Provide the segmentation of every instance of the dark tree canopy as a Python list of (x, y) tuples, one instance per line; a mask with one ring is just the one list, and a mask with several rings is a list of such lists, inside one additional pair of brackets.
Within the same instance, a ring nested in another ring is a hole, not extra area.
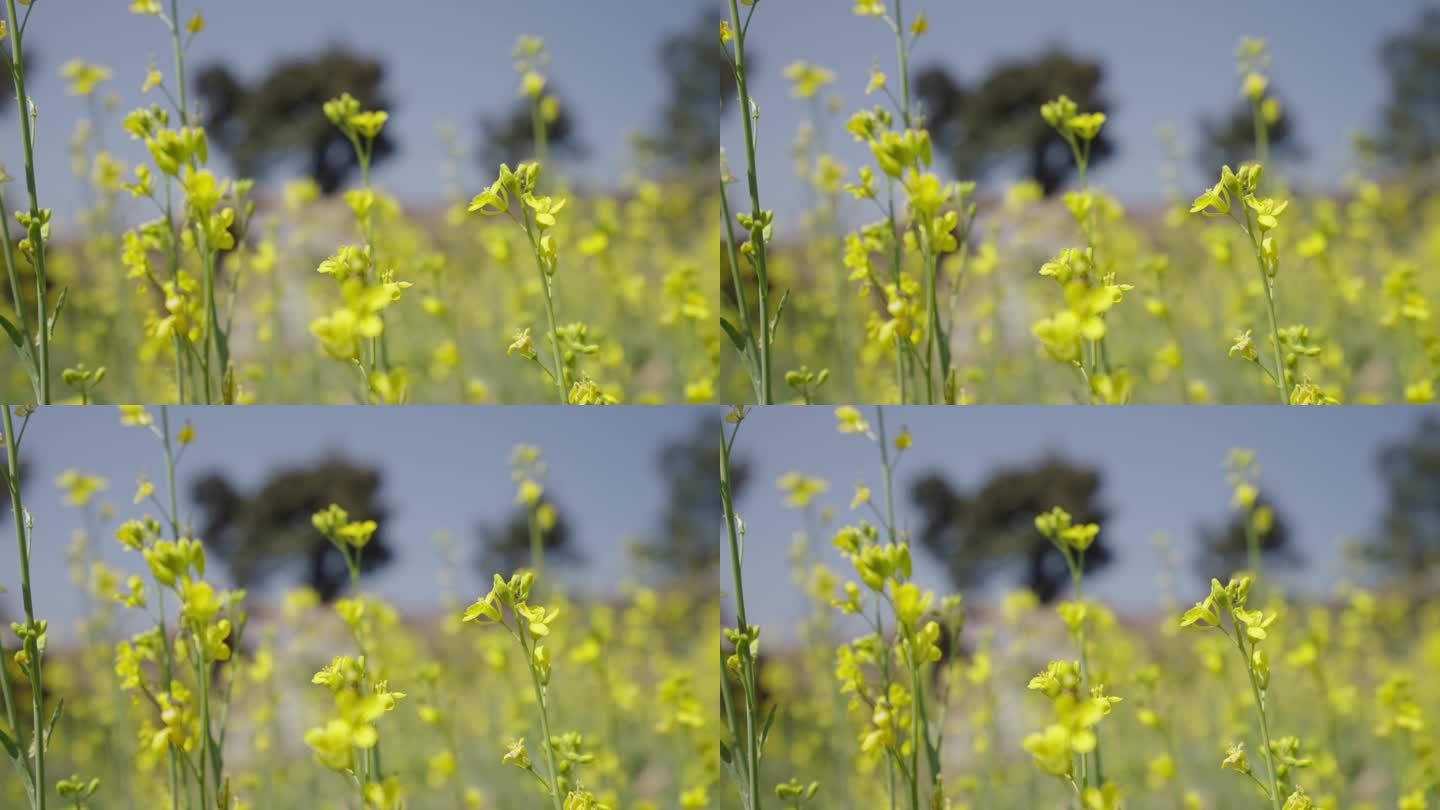
[(912, 486), (911, 497), (924, 516), (918, 540), (942, 562), (957, 587), (963, 588), (978, 584), (1015, 565), (1023, 566), (1022, 582), (1044, 602), (1054, 601), (1069, 583), (1069, 573), (1063, 556), (1034, 526), (1036, 516), (1058, 505), (1070, 513), (1076, 523), (1098, 523), (1103, 527), (1084, 557), (1085, 571), (1098, 570), (1114, 559), (1104, 527), (1106, 511), (1098, 499), (1103, 481), (1099, 470), (1054, 455), (1028, 465), (998, 470), (972, 492), (959, 491), (937, 473), (924, 476)]
[(1387, 489), (1386, 505), (1376, 535), (1364, 548), (1365, 556), (1387, 572), (1403, 576), (1416, 576), (1433, 572), (1440, 561), (1440, 419), (1428, 416), (1408, 439), (1385, 446), (1378, 455), (1379, 470)]
[[(1206, 581), (1214, 577), (1225, 583), (1232, 574), (1250, 567), (1247, 525), (1251, 519), (1246, 511), (1232, 510), (1229, 516), (1219, 525), (1203, 525), (1198, 528), (1199, 555), (1196, 561), (1197, 573)], [(1257, 532), (1259, 550), (1264, 564), (1277, 563), (1286, 566), (1303, 565), (1303, 558), (1295, 548), (1289, 526), (1283, 515), (1262, 492), (1256, 497), (1255, 510), (1267, 509), (1271, 517), (1268, 530)]]
[[(727, 59), (720, 47), (718, 34), (721, 15), (717, 7), (711, 6), (702, 10), (692, 27), (669, 34), (662, 42), (659, 52), (659, 69), (668, 81), (668, 89), (659, 120), (652, 130), (659, 134), (641, 137), (641, 147), (671, 169), (686, 171), (713, 166), (718, 156), (721, 104), (731, 104), (736, 93), (736, 86)], [(748, 70), (753, 72), (756, 64), (753, 54), (747, 52)]]
[[(488, 582), (492, 574), (498, 573), (507, 577), (515, 570), (531, 565), (530, 527), (528, 507), (522, 505), (514, 508), (502, 524), (496, 525), (483, 524), (477, 528), (478, 552), (476, 558), (477, 569), (483, 580)], [(550, 504), (555, 516), (553, 525), (542, 531), (541, 538), (547, 569), (554, 564), (569, 565), (584, 561), (577, 549), (569, 521), (546, 494), (544, 502)]]
[[(974, 85), (968, 87), (939, 66), (923, 70), (915, 78), (915, 93), (921, 101), (936, 153), (945, 158), (956, 177), (978, 178), (999, 167), (1012, 166), (1038, 182), (1046, 195), (1056, 192), (1076, 170), (1069, 146), (1040, 116), (1041, 105), (1063, 94), (1072, 98), (1083, 112), (1109, 112), (1111, 106), (1103, 91), (1104, 69), (1100, 62), (1053, 47), (1031, 58), (1000, 63)], [(1115, 145), (1103, 129), (1092, 145), (1090, 164), (1092, 169), (1115, 153)]]
[(213, 473), (196, 481), (191, 494), (203, 513), (202, 536), (208, 549), (222, 559), (239, 587), (253, 587), (292, 567), (303, 566), (303, 579), (327, 602), (337, 597), (349, 582), (342, 554), (312, 526), (312, 515), (333, 503), (347, 510), (353, 520), (375, 520), (380, 527), (362, 553), (362, 571), (378, 570), (392, 561), (394, 554), (385, 531), (387, 511), (378, 500), (383, 480), (380, 471), (336, 455), (309, 465), (278, 469), (252, 494), (241, 493), (223, 476)]
[(1428, 163), (1436, 157), (1440, 141), (1440, 8), (1423, 10), (1415, 25), (1388, 38), (1382, 45), (1380, 58), (1389, 83), (1389, 97), (1383, 109), (1377, 145), (1381, 154), (1399, 166), (1415, 166)]
[[(642, 544), (639, 549), (646, 560), (655, 564), (664, 574), (674, 576), (701, 575), (715, 572), (719, 561), (719, 544), (716, 529), (722, 525), (722, 506), (715, 494), (719, 488), (719, 452), (713, 420), (700, 420), (688, 436), (668, 443), (660, 449), (657, 459), (660, 472), (667, 485), (667, 500), (653, 539)], [(743, 465), (732, 464), (732, 484), (737, 496), (743, 486)]]
[[(1256, 140), (1252, 106), (1248, 100), (1240, 100), (1221, 118), (1204, 117), (1200, 118), (1201, 143), (1196, 155), (1198, 167), (1206, 178), (1217, 173), (1222, 165), (1237, 167), (1256, 158)], [(1279, 117), (1267, 127), (1267, 140), (1271, 159), (1294, 160), (1304, 158), (1305, 150), (1298, 136), (1296, 124), (1287, 104), (1281, 103)]]
[[(202, 99), (209, 139), (227, 153), (240, 176), (257, 177), (275, 163), (291, 159), (303, 162), (306, 172), (327, 195), (339, 190), (359, 167), (350, 142), (324, 115), (321, 107), (327, 101), (349, 91), (365, 108), (394, 109), (383, 88), (385, 71), (383, 63), (335, 46), (317, 56), (279, 62), (262, 78), (247, 85), (223, 65), (211, 65), (199, 73), (194, 86)], [(372, 166), (394, 154), (396, 145), (387, 128), (375, 139)]]
[[(520, 98), (505, 114), (498, 116), (481, 116), (480, 127), (483, 136), (478, 155), (482, 168), (491, 174), (502, 163), (513, 166), (524, 160), (534, 159), (535, 153), (534, 125), (530, 98)], [(585, 148), (578, 135), (578, 124), (568, 105), (556, 93), (547, 91), (547, 95), (557, 96), (558, 113), (546, 126), (546, 143), (551, 159), (562, 155), (570, 158), (583, 156)]]

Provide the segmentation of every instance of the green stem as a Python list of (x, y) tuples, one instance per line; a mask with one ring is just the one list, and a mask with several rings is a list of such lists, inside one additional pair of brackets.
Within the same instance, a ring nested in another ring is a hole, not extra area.
[[(44, 810), (46, 801), (45, 750), (43, 712), (43, 698), (41, 654), (36, 636), (32, 633), (37, 629), (31, 583), (29, 540), (26, 527), (26, 513), (22, 503), (19, 478), (18, 441), (13, 426), (10, 406), (0, 406), (3, 413), (4, 441), (6, 449), (12, 517), (16, 527), (17, 550), (21, 579), (22, 602), (28, 627), (32, 632), (23, 643), (28, 662), (32, 709), (32, 739), (34, 751), (33, 771), (34, 799), (34, 810)], [(9, 0), (13, 19), (13, 0)], [(18, 737), (18, 727), (13, 727)]]
[(910, 796), (912, 810), (920, 810), (919, 786), (920, 780), (920, 760), (922, 724), (920, 718), (922, 690), (919, 665), (915, 658), (913, 644), (907, 657), (911, 676), (911, 706), (912, 710), (911, 727), (911, 772), (912, 776)]
[(904, 39), (905, 33), (904, 20), (902, 8), (902, 0), (895, 0), (895, 22), (894, 26), (895, 32), (902, 92), (902, 114), (906, 128), (912, 127), (911, 108), (911, 95), (908, 65), (908, 54)]
[(551, 275), (547, 272), (543, 258), (536, 240), (528, 211), (522, 211), (523, 226), (531, 245), (544, 297), (551, 348), (553, 368), (552, 376), (555, 381), (559, 403), (565, 405), (568, 401), (566, 390), (567, 380), (565, 370), (562, 364), (558, 331), (553, 301)]
[(880, 452), (882, 464), (883, 493), (885, 502), (886, 527), (889, 541), (895, 543), (897, 535), (895, 526), (893, 493), (892, 470), (889, 457), (889, 448), (885, 428), (883, 406), (876, 405), (877, 423), (877, 442)]
[(46, 295), (46, 273), (45, 246), (39, 217), (40, 211), (34, 165), (34, 149), (30, 102), (26, 91), (23, 61), (23, 34), (16, 11), (15, 0), (6, 0), (8, 16), (8, 29), (11, 47), (11, 67), (24, 154), (25, 175), (31, 221), (28, 231), (28, 237), (32, 252), (35, 276), (38, 343), (39, 356), (37, 360), (39, 400), (41, 404), (51, 404), (49, 372), (49, 312)]
[[(9, 231), (8, 218), (2, 213), (8, 209), (4, 201), (3, 193), (0, 193), (0, 249), (3, 249), (6, 269), (11, 291), (14, 310), (18, 321), (17, 325), (22, 335), (29, 336), (30, 330), (20, 287), (20, 282), (13, 255), (13, 249)], [(29, 369), (33, 390), (38, 401), (41, 397), (39, 382), (39, 371), (37, 357), (27, 356), (32, 368)]]
[(763, 400), (763, 391), (758, 364), (759, 351), (741, 278), (737, 246), (723, 177), (720, 186), (720, 201), (722, 209), (722, 225), (725, 229), (728, 260), (743, 335), (747, 343), (742, 353), (748, 364), (747, 372), (751, 378), (752, 387), (757, 401)]
[[(742, 20), (739, 11), (738, 0), (729, 0), (734, 42), (734, 68), (741, 112), (747, 164), (746, 170), (752, 217), (758, 219), (762, 211), (760, 199), (755, 149), (756, 143), (746, 69), (745, 43), (748, 18)], [(763, 230), (753, 228), (750, 233), (754, 263), (757, 275), (759, 328), (760, 332), (759, 358), (761, 390), (760, 405), (773, 404), (771, 373), (771, 349), (770, 318), (768, 306), (768, 278), (767, 251)]]
[(1289, 404), (1289, 399), (1283, 358), (1271, 278), (1266, 268), (1260, 243), (1255, 233), (1248, 208), (1245, 212), (1244, 226), (1255, 254), (1266, 299), (1267, 311), (1275, 363), (1274, 376), (1281, 404)]
[(547, 765), (549, 772), (550, 792), (554, 810), (563, 810), (563, 805), (558, 778), (559, 773), (551, 743), (551, 738), (546, 691), (540, 680), (539, 674), (535, 666), (531, 649), (524, 639), (524, 630), (517, 633), (529, 667), (533, 688), (539, 712), (543, 737), (542, 743), (546, 756)]
[[(745, 608), (742, 572), (742, 558), (736, 517), (733, 506), (730, 467), (730, 453), (735, 434), (727, 441), (722, 428), (720, 443), (720, 472), (722, 505), (726, 523), (737, 616), (737, 630), (743, 634), (749, 629)], [(737, 651), (741, 661), (741, 678), (745, 699), (746, 741), (746, 810), (760, 810), (759, 773), (760, 754), (758, 735), (758, 709), (755, 698), (753, 663), (748, 646), (742, 644)]]
[(531, 507), (527, 512), (530, 547), (531, 566), (537, 582), (542, 581), (543, 565), (543, 538), (535, 508)]
[[(1237, 647), (1245, 660), (1247, 673), (1259, 718), (1262, 737), (1262, 751), (1267, 769), (1268, 781), (1268, 790), (1273, 810), (1281, 810), (1282, 804), (1279, 785), (1272, 757), (1267, 711), (1265, 701), (1265, 691), (1261, 689), (1254, 667), (1251, 656), (1244, 643), (1244, 631), (1238, 622), (1235, 627), (1235, 638)], [(1235, 618), (1232, 612), (1232, 623)]]

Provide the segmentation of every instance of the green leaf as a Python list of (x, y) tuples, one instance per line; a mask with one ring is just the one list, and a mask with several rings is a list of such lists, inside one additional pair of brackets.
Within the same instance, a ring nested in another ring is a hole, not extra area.
[(741, 335), (735, 325), (722, 316), (720, 322), (723, 329), (729, 337), (734, 347), (743, 355), (747, 354), (747, 342)]
[(55, 729), (57, 723), (62, 713), (64, 705), (64, 698), (58, 700), (47, 725), (44, 736), (44, 746), (47, 753), (50, 748), (50, 741)]
[(778, 703), (772, 703), (762, 728), (759, 740), (759, 747), (762, 753), (777, 712), (778, 707)]
[(68, 299), (68, 287), (64, 287), (61, 291), (47, 326), (47, 337), (53, 340), (55, 333), (56, 325)]
[(15, 741), (10, 738), (3, 730), (0, 730), (0, 745), (11, 758), (13, 760), (20, 761), (20, 751)]
[(17, 326), (4, 316), (0, 314), (0, 326), (6, 333), (15, 347), (23, 353), (28, 346), (28, 342)]
[(774, 341), (778, 326), (791, 294), (788, 288), (782, 293), (782, 296), (777, 306), (774, 317), (771, 321), (769, 338), (772, 346), (774, 345)]
[(724, 764), (728, 765), (733, 761), (733, 757), (730, 748), (723, 740), (720, 744), (720, 758)]

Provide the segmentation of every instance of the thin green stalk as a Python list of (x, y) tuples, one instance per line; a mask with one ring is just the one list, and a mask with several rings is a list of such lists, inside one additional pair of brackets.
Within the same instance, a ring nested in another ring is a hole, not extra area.
[(902, 92), (902, 114), (906, 128), (912, 127), (910, 80), (908, 66), (908, 50), (905, 44), (905, 30), (902, 6), (902, 0), (895, 0), (894, 8), (895, 12), (894, 28), (895, 32)]
[[(209, 747), (211, 735), (209, 687), (210, 675), (209, 664), (206, 659), (201, 644), (197, 643), (192, 645), (197, 659), (197, 679), (200, 691), (201, 726), (199, 784), (202, 808), (210, 807), (208, 774), (211, 752)], [(215, 773), (215, 787), (219, 787), (220, 774)]]
[[(730, 453), (735, 433), (727, 440), (722, 429), (720, 444), (720, 475), (722, 504), (726, 523), (737, 617), (737, 630), (743, 634), (749, 629), (745, 608), (742, 572), (742, 557), (737, 527), (738, 523), (733, 506), (730, 471)], [(760, 810), (759, 771), (760, 758), (758, 720), (758, 708), (756, 704), (753, 662), (748, 647), (741, 645), (737, 652), (741, 661), (741, 680), (745, 699), (746, 743), (746, 766), (745, 770), (747, 810)]]
[(893, 493), (892, 470), (889, 458), (889, 451), (884, 420), (883, 406), (876, 405), (877, 423), (877, 435), (882, 464), (883, 493), (885, 502), (885, 508), (886, 528), (890, 542), (896, 542), (897, 534), (895, 526)]
[[(201, 369), (204, 376), (203, 387), (204, 402), (209, 405), (212, 401), (211, 356), (212, 346), (218, 357), (219, 351), (214, 290), (214, 257), (210, 255), (204, 230), (200, 227), (197, 231), (199, 249), (204, 260), (202, 284), (202, 300), (205, 311), (205, 335), (202, 350)], [(184, 58), (184, 44), (182, 39), (178, 0), (170, 0), (170, 16), (167, 22), (171, 33), (172, 47), (176, 76), (176, 89), (182, 128), (189, 125), (189, 110)]]
[[(729, 0), (730, 13), (734, 42), (734, 69), (739, 97), (747, 164), (746, 171), (751, 207), (751, 216), (758, 219), (762, 211), (755, 151), (756, 143), (746, 68), (745, 43), (749, 17), (742, 19), (739, 12), (738, 0)], [(757, 277), (759, 328), (759, 357), (761, 392), (759, 404), (766, 405), (773, 404), (771, 373), (771, 334), (768, 301), (768, 276), (767, 251), (763, 230), (751, 229), (751, 241)], [(751, 14), (758, 3), (751, 6)]]
[[(6, 449), (12, 517), (16, 527), (17, 550), (21, 581), (22, 602), (27, 626), (32, 631), (23, 642), (28, 661), (32, 710), (33, 776), (34, 791), (32, 798), (35, 810), (44, 810), (46, 806), (45, 752), (47, 747), (44, 740), (42, 672), (41, 655), (34, 632), (37, 628), (31, 582), (29, 539), (26, 526), (27, 515), (23, 506), (20, 488), (18, 452), (18, 438), (14, 430), (10, 406), (0, 406), (3, 413), (4, 441)], [(9, 0), (13, 19), (13, 0)], [(18, 727), (13, 727), (18, 735)]]
[(548, 140), (547, 128), (544, 121), (541, 106), (542, 96), (536, 95), (532, 100), (531, 107), (532, 123), (535, 151), (535, 161), (543, 167), (547, 165)]
[[(1088, 650), (1088, 618), (1080, 622), (1077, 642), (1079, 649), (1083, 689), (1088, 692), (1090, 685)], [(1077, 602), (1084, 602), (1083, 577), (1083, 551), (1077, 553), (1074, 562), (1070, 564)], [(1095, 746), (1092, 753), (1094, 758), (1096, 784), (1102, 788), (1104, 784), (1103, 767), (1099, 737), (1097, 732)], [(1066, 551), (1067, 563), (1072, 556)]]
[(1262, 165), (1268, 165), (1269, 143), (1268, 125), (1265, 120), (1260, 96), (1251, 100), (1251, 105), (1255, 131), (1256, 161)]
[[(30, 331), (26, 309), (21, 292), (19, 278), (13, 256), (13, 249), (9, 229), (8, 218), (0, 213), (0, 247), (4, 253), (4, 259), (12, 296), (13, 307), (18, 321), (17, 326), (21, 334), (28, 340)], [(29, 373), (33, 390), (38, 401), (40, 396), (38, 360), (28, 352), (21, 357), (30, 363)], [(3, 192), (0, 192), (0, 212), (9, 210), (4, 201)]]
[(1289, 404), (1289, 399), (1280, 338), (1271, 278), (1266, 268), (1260, 243), (1256, 236), (1249, 209), (1246, 207), (1244, 226), (1255, 254), (1265, 295), (1275, 366), (1274, 378), (1278, 389), (1280, 404)]
[(551, 743), (551, 736), (548, 715), (548, 703), (545, 689), (541, 683), (538, 671), (535, 666), (532, 651), (524, 639), (524, 632), (518, 632), (517, 636), (525, 653), (539, 712), (543, 737), (542, 745), (545, 751), (550, 783), (550, 793), (554, 810), (563, 810), (563, 805), (558, 778), (559, 773)]
[[(1235, 639), (1237, 647), (1246, 661), (1246, 668), (1259, 718), (1262, 737), (1262, 750), (1267, 769), (1268, 783), (1268, 791), (1273, 810), (1281, 810), (1282, 804), (1279, 785), (1273, 760), (1264, 691), (1260, 688), (1258, 679), (1253, 666), (1251, 652), (1247, 651), (1244, 642), (1244, 632), (1237, 623)], [(1234, 617), (1232, 612), (1232, 623)]]
[(920, 780), (920, 759), (922, 724), (919, 719), (922, 691), (920, 676), (920, 669), (912, 647), (907, 656), (911, 677), (912, 707), (911, 730), (911, 783), (910, 798), (912, 810), (920, 810), (919, 786)]
[(26, 92), (23, 62), (23, 21), (17, 17), (15, 0), (6, 0), (8, 17), (8, 30), (11, 48), (11, 69), (21, 130), (30, 218), (28, 237), (32, 252), (35, 278), (38, 343), (38, 356), (37, 360), (39, 400), (41, 404), (51, 404), (50, 386), (49, 315), (46, 292), (47, 285), (45, 247), (40, 220), (40, 208), (35, 175), (33, 138), (30, 101)]
[(566, 389), (566, 376), (561, 358), (558, 330), (555, 314), (550, 276), (547, 272), (534, 232), (528, 210), (522, 211), (523, 225), (535, 259), (540, 282), (544, 295), (553, 365), (553, 375), (560, 404), (566, 404), (568, 400)]
[(542, 581), (543, 563), (543, 538), (537, 518), (536, 511), (533, 507), (527, 510), (527, 517), (530, 547), (531, 566), (537, 582)]
[(763, 400), (763, 390), (758, 365), (759, 350), (753, 327), (741, 277), (737, 246), (723, 176), (720, 185), (720, 202), (722, 210), (722, 225), (725, 230), (728, 261), (744, 338), (746, 342), (742, 355), (747, 361), (747, 372), (751, 379), (752, 386), (757, 401)]
[[(160, 428), (162, 450), (166, 475), (166, 485), (169, 508), (166, 516), (172, 541), (178, 541), (180, 536), (176, 479), (176, 464), (171, 442), (167, 406), (160, 406)], [(152, 583), (155, 589), (160, 619), (159, 624), (162, 641), (162, 667), (165, 684), (170, 683), (173, 677), (173, 663), (168, 632), (164, 591), (152, 572)], [(175, 746), (172, 742), (167, 747), (167, 759), (170, 781), (171, 809), (178, 810), (179, 804), (180, 770)]]

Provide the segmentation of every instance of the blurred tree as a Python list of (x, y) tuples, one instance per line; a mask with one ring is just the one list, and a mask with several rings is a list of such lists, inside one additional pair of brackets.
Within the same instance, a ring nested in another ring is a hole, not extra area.
[(1363, 547), (1364, 557), (1388, 573), (1406, 577), (1433, 574), (1440, 565), (1440, 419), (1427, 416), (1407, 439), (1383, 447), (1378, 456), (1378, 466), (1387, 490), (1387, 503), (1375, 536)]
[[(693, 27), (667, 35), (659, 48), (660, 74), (668, 79), (669, 87), (654, 134), (639, 134), (637, 145), (642, 153), (677, 171), (703, 171), (715, 165), (720, 146), (719, 133), (722, 106), (730, 102), (737, 92), (728, 62), (717, 41), (720, 17), (720, 9), (712, 5), (702, 10)], [(748, 71), (753, 75), (758, 63), (747, 48)], [(718, 106), (715, 94), (718, 90), (720, 98)]]
[[(481, 524), (477, 530), (479, 549), (476, 559), (478, 573), (484, 582), (489, 582), (493, 574), (499, 573), (507, 577), (515, 570), (529, 567), (531, 563), (530, 527), (528, 506), (518, 504), (500, 525)], [(569, 522), (556, 506), (547, 489), (540, 506), (549, 510), (549, 519), (542, 520), (541, 539), (545, 555), (544, 564), (547, 572), (557, 565), (573, 565), (584, 561), (576, 546)]]
[(1083, 559), (1086, 572), (1100, 569), (1114, 560), (1105, 529), (1106, 511), (1098, 500), (1103, 478), (1098, 470), (1052, 455), (1030, 465), (998, 470), (971, 493), (956, 490), (939, 474), (925, 475), (912, 486), (911, 497), (924, 516), (918, 540), (943, 563), (955, 585), (961, 589), (982, 583), (1006, 568), (1023, 564), (1022, 584), (1034, 592), (1042, 602), (1052, 602), (1068, 586), (1070, 577), (1063, 555), (1034, 527), (1035, 517), (1057, 505), (1068, 511), (1077, 523), (1097, 522), (1102, 529)]
[[(1221, 525), (1202, 525), (1197, 530), (1200, 549), (1196, 562), (1197, 574), (1207, 582), (1213, 577), (1225, 583), (1232, 574), (1250, 567), (1247, 525), (1251, 519), (1249, 512), (1233, 509)], [(1288, 523), (1263, 492), (1256, 496), (1254, 511), (1269, 510), (1268, 528), (1264, 519), (1256, 522), (1256, 531), (1261, 559), (1264, 564), (1277, 563), (1293, 566), (1303, 564), (1304, 560), (1295, 547)]]
[[(925, 120), (933, 138), (935, 151), (946, 159), (955, 176), (970, 179), (1018, 162), (1021, 172), (1038, 182), (1046, 195), (1054, 194), (1076, 170), (1070, 148), (1040, 116), (1041, 105), (1063, 94), (1073, 99), (1084, 112), (1108, 112), (1111, 106), (1103, 93), (1103, 66), (1095, 60), (1073, 54), (1056, 46), (1031, 58), (1000, 63), (971, 88), (956, 80), (942, 67), (931, 67), (917, 74), (914, 89), (923, 106)], [(1115, 145), (1103, 130), (1092, 146), (1091, 169), (1115, 154)]]
[[(1243, 99), (1236, 102), (1222, 118), (1201, 117), (1199, 121), (1201, 140), (1196, 156), (1199, 169), (1205, 177), (1218, 173), (1219, 167), (1226, 165), (1234, 167), (1255, 159), (1256, 153), (1255, 127), (1251, 103)], [(1279, 116), (1268, 125), (1267, 134), (1271, 160), (1280, 159), (1298, 160), (1305, 156), (1305, 149), (1298, 136), (1296, 123), (1286, 104), (1279, 102)], [(1279, 100), (1272, 90), (1270, 95)]]
[(1440, 147), (1440, 9), (1424, 9), (1415, 25), (1386, 39), (1381, 48), (1380, 61), (1390, 83), (1389, 98), (1384, 107), (1376, 147), (1380, 155), (1399, 166), (1415, 166), (1427, 164), (1435, 158)]
[[(516, 101), (506, 114), (496, 117), (482, 116), (480, 123), (483, 137), (478, 156), (482, 169), (492, 175), (502, 162), (514, 166), (522, 161), (533, 159), (535, 154), (535, 133), (530, 98), (521, 98)], [(553, 119), (546, 123), (546, 143), (551, 161), (559, 154), (569, 158), (583, 157), (586, 148), (579, 138), (577, 122), (568, 105), (554, 92), (547, 89), (547, 95), (556, 96), (558, 111)]]
[(349, 512), (353, 520), (375, 520), (380, 526), (362, 554), (362, 569), (367, 572), (381, 569), (395, 557), (386, 534), (386, 509), (377, 501), (383, 480), (379, 469), (333, 455), (314, 464), (276, 470), (251, 494), (240, 493), (222, 474), (214, 473), (198, 479), (192, 488), (192, 497), (203, 513), (202, 536), (208, 549), (220, 557), (239, 587), (257, 587), (291, 566), (304, 565), (303, 581), (317, 591), (323, 601), (330, 602), (348, 585), (348, 573), (341, 553), (312, 526), (312, 515), (334, 502)]
[[(323, 116), (323, 103), (348, 91), (366, 108), (393, 109), (383, 90), (384, 64), (335, 46), (317, 56), (279, 62), (260, 80), (247, 85), (222, 65), (211, 65), (200, 72), (194, 84), (206, 113), (205, 124), (210, 140), (228, 154), (239, 176), (258, 177), (278, 162), (292, 159), (304, 161), (305, 171), (327, 195), (338, 191), (359, 167), (350, 142)], [(396, 145), (388, 127), (375, 140), (372, 167), (395, 153)]]
[[(719, 531), (723, 521), (721, 503), (714, 495), (719, 489), (719, 455), (713, 419), (698, 420), (694, 429), (688, 436), (669, 442), (660, 449), (657, 459), (660, 473), (667, 484), (667, 500), (654, 538), (638, 545), (636, 549), (643, 559), (654, 564), (664, 575), (686, 577), (712, 575), (717, 571), (720, 550)], [(743, 490), (746, 477), (744, 464), (732, 462), (732, 488), (737, 498)]]

